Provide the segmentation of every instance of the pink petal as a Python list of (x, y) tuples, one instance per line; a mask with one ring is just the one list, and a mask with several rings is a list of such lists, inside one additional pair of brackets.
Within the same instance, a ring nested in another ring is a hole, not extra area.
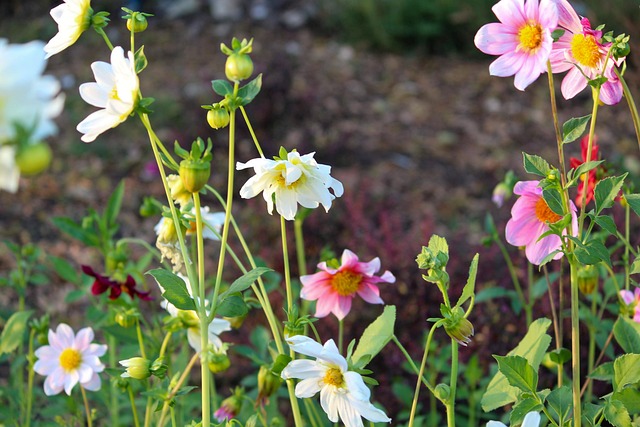
[(526, 58), (526, 54), (514, 51), (504, 54), (491, 63), (489, 69), (490, 75), (500, 77), (506, 77), (514, 75), (519, 71)]
[(344, 319), (349, 312), (351, 308), (353, 298), (349, 296), (338, 296), (337, 301), (337, 305), (334, 306), (332, 310), (335, 316), (340, 320)]
[(318, 300), (316, 306), (316, 310), (315, 317), (321, 318), (327, 316), (330, 312), (334, 311), (334, 308), (338, 306), (338, 294), (334, 292), (330, 293), (327, 293), (323, 298)]
[(635, 302), (635, 298), (634, 294), (630, 291), (626, 290), (620, 290), (620, 295), (622, 299), (626, 305), (629, 305)]
[(379, 288), (375, 286), (371, 285), (365, 285), (360, 288), (357, 293), (362, 299), (371, 304), (383, 304), (383, 300), (378, 296), (380, 295)]
[(543, 28), (550, 29), (548, 30), (552, 31), (558, 26), (559, 16), (558, 8), (555, 2), (551, 0), (541, 0), (539, 6), (538, 15), (538, 19)]
[[(560, 238), (556, 235), (550, 235), (528, 245), (525, 252), (528, 260), (535, 265), (540, 265), (543, 259), (547, 257), (552, 252), (561, 248), (561, 243)], [(563, 255), (562, 253), (558, 253), (552, 258), (555, 260), (560, 259)]]
[[(515, 75), (515, 79), (514, 84), (516, 88), (523, 91), (540, 76), (541, 73), (545, 71), (543, 67), (542, 70), (539, 64), (538, 55), (527, 55), (518, 71)], [(538, 53), (542, 51), (541, 47)]]
[(620, 81), (613, 81), (609, 80), (609, 81), (603, 84), (601, 88), (600, 95), (600, 100), (604, 103), (608, 105), (614, 105), (620, 102), (623, 95), (623, 90), (622, 85)]
[(510, 26), (518, 28), (527, 21), (526, 15), (525, 17), (523, 0), (501, 0), (491, 8), (498, 19), (503, 23)]
[(479, 29), (475, 36), (474, 41), (476, 47), (484, 53), (492, 55), (502, 55), (506, 53), (515, 51), (518, 45), (517, 32), (515, 28), (499, 23), (491, 23), (485, 25)]
[(587, 80), (583, 74), (574, 65), (569, 71), (564, 78), (561, 85), (561, 90), (562, 94), (565, 99), (571, 99), (581, 91), (586, 88), (587, 84)]
[(94, 337), (93, 331), (89, 326), (80, 330), (75, 337), (74, 348), (82, 352), (83, 350), (88, 349), (90, 344)]
[(514, 246), (524, 246), (528, 245), (532, 242), (535, 242), (539, 237), (548, 227), (542, 223), (533, 215), (531, 216), (517, 221), (513, 219), (509, 220), (506, 226), (505, 233), (505, 238), (508, 243)]
[(94, 373), (90, 379), (89, 381), (80, 384), (87, 390), (92, 391), (96, 391), (100, 389), (101, 385), (101, 380), (98, 374)]

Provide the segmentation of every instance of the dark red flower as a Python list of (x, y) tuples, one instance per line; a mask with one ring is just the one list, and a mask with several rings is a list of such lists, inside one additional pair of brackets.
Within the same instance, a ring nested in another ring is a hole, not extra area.
[[(595, 186), (597, 182), (597, 171), (604, 171), (603, 167), (599, 166), (586, 173), (587, 177), (582, 176), (578, 185), (578, 190), (575, 203), (579, 208), (582, 207), (583, 194), (585, 190), (585, 180), (587, 183), (587, 191), (585, 203), (587, 204), (593, 199)], [(588, 134), (581, 139), (581, 148), (582, 160), (572, 157), (570, 159), (570, 165), (573, 170), (587, 161), (588, 143)], [(599, 147), (597, 144), (597, 137), (594, 135), (591, 154), (590, 161), (595, 161), (599, 160)]]
[(83, 265), (81, 268), (84, 273), (94, 278), (95, 280), (92, 286), (91, 291), (93, 295), (99, 295), (108, 291), (110, 291), (109, 298), (113, 300), (118, 298), (124, 290), (132, 299), (136, 297), (146, 301), (154, 299), (150, 296), (150, 292), (145, 292), (137, 290), (135, 281), (131, 275), (127, 275), (125, 282), (120, 283), (108, 277), (98, 274), (89, 266)]

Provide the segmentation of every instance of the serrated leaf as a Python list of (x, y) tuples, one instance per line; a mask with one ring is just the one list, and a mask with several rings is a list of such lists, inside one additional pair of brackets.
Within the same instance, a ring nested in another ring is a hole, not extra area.
[(563, 124), (563, 139), (562, 143), (565, 144), (572, 142), (576, 140), (582, 136), (591, 117), (591, 115), (587, 115), (582, 117), (572, 118)]
[(551, 168), (547, 161), (540, 157), (535, 155), (531, 155), (523, 152), (523, 158), (524, 168), (526, 172), (537, 175), (541, 176), (546, 177), (551, 170)]
[(146, 273), (152, 275), (157, 282), (164, 290), (162, 296), (175, 306), (177, 308), (183, 310), (196, 310), (195, 303), (188, 291), (184, 280), (175, 274), (165, 269), (153, 269)]
[(607, 232), (612, 235), (617, 235), (617, 229), (616, 225), (614, 221), (610, 216), (605, 215), (595, 216), (594, 220), (599, 227)]
[(564, 210), (562, 201), (562, 197), (560, 193), (557, 189), (553, 188), (543, 190), (542, 195), (544, 200), (552, 211), (560, 216), (564, 215)]
[(580, 164), (577, 168), (569, 172), (570, 181), (567, 183), (570, 185), (579, 180), (582, 175), (586, 173), (595, 168), (605, 161), (600, 160), (598, 161), (592, 161)]
[(614, 374), (613, 385), (614, 391), (620, 391), (628, 385), (640, 382), (640, 354), (624, 354), (616, 359), (614, 362)]
[(219, 79), (220, 80), (216, 80), (212, 81), (212, 87), (215, 93), (223, 97), (227, 95), (228, 94), (232, 94), (233, 92), (233, 88), (229, 82), (225, 80)]
[(595, 211), (598, 216), (604, 208), (608, 208), (612, 206), (621, 189), (625, 179), (628, 174), (626, 172), (623, 176), (605, 178), (597, 182), (594, 191), (594, 196), (596, 208)]
[(8, 319), (0, 336), (0, 355), (13, 352), (22, 342), (24, 337), (25, 332), (27, 329), (27, 323), (33, 312), (31, 309), (26, 311), (21, 311), (13, 313)]
[(479, 254), (476, 254), (472, 260), (469, 271), (468, 280), (464, 287), (460, 297), (457, 302), (455, 307), (460, 307), (469, 299), (474, 296), (476, 279), (478, 263), (479, 258)]
[(640, 255), (638, 255), (634, 260), (631, 266), (629, 274), (636, 274), (640, 273)]
[(535, 393), (537, 388), (538, 378), (537, 372), (532, 368), (524, 357), (520, 356), (493, 356), (497, 360), (499, 371), (504, 375), (511, 386), (519, 388), (521, 391)]
[(394, 328), (396, 316), (396, 310), (395, 306), (385, 306), (383, 313), (367, 327), (363, 333), (353, 354), (352, 359), (352, 365), (356, 368), (360, 369), (365, 367), (373, 357), (375, 357), (386, 345), (391, 339), (394, 333)]
[(572, 395), (572, 391), (567, 385), (554, 390), (548, 395), (546, 400), (552, 416), (558, 421), (558, 425), (564, 425), (564, 422), (567, 418), (573, 407)]
[(640, 354), (640, 325), (634, 321), (625, 317), (619, 317), (614, 325), (613, 330), (615, 340), (626, 353), (631, 353)]
[(222, 300), (231, 294), (242, 292), (247, 289), (262, 275), (273, 270), (269, 268), (265, 267), (257, 267), (249, 271), (242, 276), (235, 280), (231, 285), (228, 290), (220, 294), (219, 298)]
[(576, 257), (582, 264), (589, 265), (595, 265), (602, 261), (611, 267), (611, 261), (609, 252), (602, 242), (595, 240), (591, 240), (585, 245), (577, 247), (574, 253)]
[(632, 427), (630, 415), (622, 403), (618, 401), (614, 400), (609, 400), (605, 406), (604, 411), (604, 415), (607, 421), (615, 427)]
[(636, 213), (636, 215), (640, 216), (640, 194), (625, 194), (625, 197), (624, 195), (626, 201), (629, 205), (632, 210)]
[[(534, 370), (538, 368), (551, 341), (551, 337), (546, 332), (551, 324), (551, 320), (544, 318), (533, 321), (530, 326), (527, 333), (516, 347), (506, 355), (511, 356), (521, 356), (525, 358)], [(512, 403), (516, 401), (520, 391), (509, 384), (504, 374), (497, 372), (491, 380), (482, 398), (481, 404), (484, 411), (490, 411)]]
[(230, 295), (220, 302), (216, 309), (216, 314), (220, 316), (227, 317), (237, 317), (245, 315), (248, 311), (248, 308), (243, 298), (237, 295)]
[(244, 106), (248, 104), (257, 96), (261, 89), (262, 85), (262, 74), (259, 74), (256, 78), (238, 90), (238, 96), (241, 100), (240, 105)]
[(640, 390), (633, 387), (628, 387), (620, 391), (612, 393), (612, 399), (615, 400), (620, 401), (628, 411), (631, 414), (640, 414)]

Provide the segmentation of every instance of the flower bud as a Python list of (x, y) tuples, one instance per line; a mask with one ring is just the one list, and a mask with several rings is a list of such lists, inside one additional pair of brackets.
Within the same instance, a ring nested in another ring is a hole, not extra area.
[(182, 183), (186, 191), (193, 193), (197, 193), (207, 184), (210, 174), (210, 162), (206, 162), (201, 160), (183, 160), (180, 164), (179, 173)]
[(434, 390), (434, 395), (440, 400), (444, 402), (445, 401), (449, 398), (450, 394), (450, 387), (443, 383), (439, 383), (441, 384), (437, 384)]
[(200, 322), (195, 311), (191, 310), (178, 310), (177, 316), (181, 321), (184, 328), (187, 329), (193, 327), (199, 327)]
[(244, 389), (240, 388), (236, 388), (231, 396), (222, 401), (221, 406), (215, 411), (214, 416), (219, 423), (235, 418), (240, 411), (242, 404), (244, 396)]
[(284, 331), (285, 338), (286, 337), (290, 337), (298, 335), (303, 335), (304, 333), (304, 325), (301, 325), (288, 322), (285, 322)]
[(461, 345), (466, 346), (471, 340), (471, 338), (474, 334), (474, 328), (470, 321), (464, 318), (464, 311), (459, 307), (451, 311), (450, 315), (446, 317), (446, 321), (444, 323), (444, 328), (447, 334)]
[(263, 407), (269, 403), (269, 397), (276, 393), (282, 382), (282, 378), (274, 374), (268, 366), (264, 365), (260, 367), (258, 375), (258, 396), (256, 401), (256, 405)]
[(126, 22), (127, 29), (136, 33), (142, 32), (146, 30), (148, 25), (147, 19), (144, 14), (139, 13), (135, 11), (130, 18)]
[(239, 82), (248, 78), (252, 75), (254, 67), (251, 59), (249, 55), (241, 53), (233, 53), (226, 59), (225, 70), (225, 74), (228, 80), (235, 82)]
[(115, 320), (117, 324), (124, 328), (129, 328), (134, 326), (139, 315), (135, 309), (130, 309), (126, 310), (118, 311), (115, 316)]
[(228, 111), (222, 107), (217, 108), (213, 108), (207, 112), (207, 121), (210, 126), (214, 129), (220, 129), (226, 127), (230, 121), (230, 117)]
[(506, 184), (502, 183), (497, 184), (493, 191), (492, 198), (493, 203), (498, 207), (502, 207), (503, 204), (506, 198), (507, 200), (511, 196), (511, 192)]
[(120, 365), (124, 366), (126, 368), (126, 372), (121, 375), (122, 378), (127, 378), (129, 377), (140, 380), (143, 380), (151, 376), (150, 365), (151, 365), (150, 361), (145, 358), (141, 357), (135, 357), (125, 360), (119, 361)]
[(167, 177), (167, 183), (169, 187), (171, 195), (171, 198), (182, 206), (184, 206), (191, 201), (191, 193), (185, 189), (181, 178), (178, 175), (172, 174)]
[(172, 218), (164, 217), (159, 229), (158, 234), (157, 241), (164, 244), (175, 244), (178, 240), (177, 230), (176, 229), (175, 224)]
[(218, 373), (226, 371), (230, 365), (230, 360), (228, 356), (223, 352), (218, 352), (210, 349), (208, 357), (208, 367), (212, 373)]
[(257, 427), (260, 425), (258, 416), (256, 414), (252, 414), (247, 420), (245, 424), (245, 427)]
[(597, 287), (599, 278), (599, 273), (598, 268), (594, 265), (586, 265), (580, 267), (578, 271), (578, 285), (579, 289), (583, 294), (588, 295), (594, 292)]
[(52, 154), (50, 147), (45, 142), (40, 142), (35, 144), (29, 144), (20, 148), (17, 153), (15, 160), (16, 164), (20, 170), (20, 173), (27, 176), (36, 175), (47, 169), (51, 162)]

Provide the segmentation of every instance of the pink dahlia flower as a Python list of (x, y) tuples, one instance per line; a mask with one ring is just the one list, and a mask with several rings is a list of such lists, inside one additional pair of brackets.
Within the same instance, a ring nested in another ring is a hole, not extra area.
[(476, 35), (474, 40), (476, 47), (484, 53), (492, 55), (501, 55), (490, 66), (489, 70), (491, 75), (502, 77), (515, 76), (514, 84), (517, 89), (523, 90), (547, 70), (547, 61), (551, 52), (553, 40), (550, 33), (556, 28), (558, 21), (558, 11), (553, 0), (502, 0), (491, 8), (501, 23), (489, 23), (480, 28)]
[(615, 67), (622, 64), (624, 58), (615, 59), (611, 57), (607, 58), (611, 43), (602, 43), (602, 31), (592, 29), (589, 20), (585, 18), (580, 19), (576, 12), (566, 0), (556, 0), (559, 14), (558, 26), (566, 31), (554, 45), (550, 57), (553, 74), (568, 71), (561, 84), (561, 91), (564, 99), (570, 99), (587, 87), (589, 81), (602, 75), (608, 79), (601, 87), (600, 100), (607, 105), (617, 104), (622, 98), (623, 90), (622, 85), (615, 73)]
[(634, 315), (633, 320), (636, 322), (640, 323), (640, 288), (636, 288), (634, 292), (627, 290), (620, 290), (620, 296), (626, 305), (632, 307)]
[[(554, 223), (560, 220), (561, 216), (553, 212), (542, 197), (542, 190), (539, 186), (539, 181), (519, 181), (514, 188), (514, 193), (521, 196), (514, 204), (511, 211), (512, 217), (506, 225), (506, 241), (515, 246), (525, 246), (527, 259), (533, 264), (540, 265), (543, 259), (553, 252), (561, 248), (561, 239), (557, 234), (540, 237), (549, 230), (549, 223)], [(572, 221), (572, 235), (577, 235), (578, 231), (576, 209), (574, 203), (570, 202)], [(564, 255), (560, 252), (553, 257), (556, 261)]]
[(358, 256), (346, 248), (341, 257), (341, 266), (337, 269), (328, 267), (325, 262), (319, 263), (318, 267), (321, 271), (311, 275), (305, 275), (300, 278), (302, 284), (301, 297), (307, 300), (317, 300), (315, 317), (326, 317), (331, 311), (341, 321), (350, 311), (353, 298), (357, 294), (368, 303), (375, 304), (382, 304), (383, 302), (379, 295), (378, 283), (395, 283), (395, 276), (387, 270), (380, 276), (373, 275), (380, 270), (380, 261), (377, 257), (369, 262), (359, 262)]

